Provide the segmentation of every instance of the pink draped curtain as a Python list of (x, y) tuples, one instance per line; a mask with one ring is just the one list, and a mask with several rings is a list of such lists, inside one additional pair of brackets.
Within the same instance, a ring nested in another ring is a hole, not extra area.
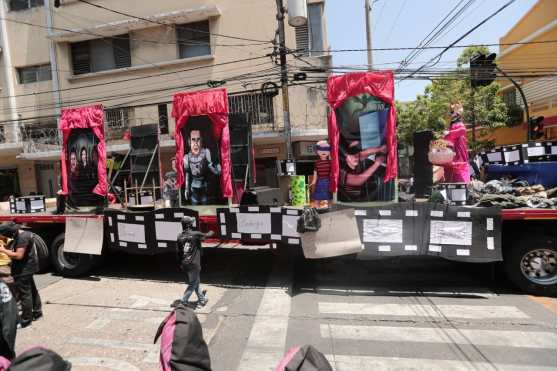
[(98, 182), (92, 192), (103, 197), (107, 195), (108, 188), (107, 184), (106, 161), (106, 151), (104, 133), (104, 114), (102, 105), (96, 105), (65, 109), (62, 110), (59, 122), (59, 128), (62, 132), (63, 138), (63, 142), (61, 154), (62, 190), (62, 195), (68, 195), (67, 149), (67, 141), (73, 129), (83, 129), (90, 128), (99, 141), (97, 148), (98, 161), (97, 167)]
[(184, 139), (182, 135), (182, 130), (187, 124), (189, 117), (207, 115), (213, 124), (213, 136), (220, 146), (220, 160), (222, 171), (220, 178), (222, 194), (225, 198), (232, 197), (233, 191), (231, 172), (230, 147), (230, 140), (228, 122), (228, 99), (226, 89), (213, 89), (198, 92), (180, 93), (174, 95), (172, 112), (172, 116), (176, 122), (175, 134), (176, 148), (176, 161), (177, 183), (180, 188), (184, 183), (184, 171), (183, 167), (184, 155)]
[(388, 181), (396, 178), (397, 174), (397, 149), (396, 126), (396, 111), (394, 101), (394, 81), (392, 71), (352, 73), (342, 75), (329, 77), (327, 84), (327, 88), (328, 102), (331, 108), (328, 118), (328, 130), (329, 140), (331, 147), (331, 164), (330, 187), (331, 192), (337, 192), (339, 176), (339, 161), (338, 157), (339, 135), (335, 110), (341, 106), (348, 98), (366, 93), (381, 100), (390, 106), (389, 115), (385, 129), (385, 139), (388, 152), (387, 157), (386, 171), (384, 181)]

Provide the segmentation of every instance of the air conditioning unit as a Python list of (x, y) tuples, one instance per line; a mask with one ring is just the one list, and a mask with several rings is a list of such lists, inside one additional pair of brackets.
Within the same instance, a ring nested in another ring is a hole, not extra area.
[(317, 155), (315, 151), (315, 142), (311, 141), (306, 141), (304, 142), (296, 142), (295, 145), (295, 149), (294, 147), (296, 157), (314, 157)]

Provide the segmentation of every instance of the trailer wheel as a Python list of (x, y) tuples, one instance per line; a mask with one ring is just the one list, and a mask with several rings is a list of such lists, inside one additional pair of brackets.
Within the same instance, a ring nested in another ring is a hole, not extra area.
[(51, 263), (49, 258), (50, 252), (46, 243), (42, 237), (35, 233), (33, 233), (33, 238), (39, 266), (39, 273), (45, 273), (49, 267)]
[(557, 238), (550, 236), (532, 236), (534, 237), (524, 238), (516, 242), (505, 257), (505, 264), (508, 277), (514, 284), (527, 293), (535, 295), (557, 295)]
[(52, 244), (50, 253), (52, 262), (57, 272), (64, 276), (72, 277), (82, 275), (88, 272), (94, 268), (97, 260), (95, 255), (71, 253), (67, 253), (63, 251), (64, 241), (64, 232), (55, 238)]

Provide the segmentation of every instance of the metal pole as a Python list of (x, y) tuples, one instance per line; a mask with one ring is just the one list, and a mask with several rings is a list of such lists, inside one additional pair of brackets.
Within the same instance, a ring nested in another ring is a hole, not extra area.
[(510, 80), (512, 84), (516, 87), (520, 94), (523, 101), (525, 113), (526, 113), (527, 131), (527, 141), (530, 141), (530, 132), (529, 127), (530, 123), (530, 119), (528, 103), (525, 95), (520, 85), (514, 80), (510, 77), (498, 66), (495, 66), (496, 70), (500, 72), (503, 76)]
[(372, 19), (371, 12), (372, 8), (369, 0), (365, 0), (365, 13), (366, 25), (367, 47), (367, 58), (368, 70), (371, 71), (373, 70), (372, 46)]
[(289, 106), (288, 83), (288, 76), (285, 39), (285, 26), (284, 22), (286, 10), (283, 5), (283, 0), (276, 0), (277, 8), (278, 33), (279, 37), (279, 50), (281, 70), (281, 84), (283, 103), (284, 136), (286, 144), (287, 159), (289, 160), (293, 159), (291, 134), (290, 113)]
[[(11, 122), (4, 125), (6, 132), (5, 130), (6, 141), (13, 143), (18, 143), (20, 138), (19, 133), (20, 128), (19, 123), (20, 117), (17, 112), (18, 107), (18, 103), (15, 97), (15, 87), (16, 83), (14, 78), (15, 74), (13, 73), (14, 69), (12, 64), (11, 53), (11, 44), (9, 39), (7, 30), (6, 13), (7, 2), (2, 2), (0, 5), (0, 24), (1, 42), (3, 65), (5, 95), (8, 95), (7, 104)], [(7, 127), (11, 125), (11, 129)]]
[(475, 88), (473, 87), (471, 88), (472, 108), (472, 138), (474, 145), (475, 147), (476, 145), (476, 124), (475, 105)]

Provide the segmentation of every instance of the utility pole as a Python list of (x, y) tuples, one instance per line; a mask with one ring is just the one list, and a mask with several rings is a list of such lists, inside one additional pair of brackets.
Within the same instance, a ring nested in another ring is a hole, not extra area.
[(366, 25), (367, 47), (367, 59), (368, 69), (370, 72), (373, 68), (372, 47), (372, 19), (371, 12), (372, 8), (369, 0), (365, 0), (365, 13)]
[[(51, 39), (49, 39), (49, 53), (51, 68), (51, 72), (53, 89), (55, 104), (55, 111), (58, 116), (61, 112), (61, 96), (59, 80), (58, 67), (56, 52), (56, 47), (55, 42)], [(52, 36), (53, 32), (53, 10), (50, 3), (50, 0), (45, 0), (45, 8), (47, 27), (48, 36)], [(59, 1), (54, 1), (55, 8), (59, 6)]]
[(279, 39), (279, 51), (281, 70), (281, 84), (283, 103), (284, 136), (286, 144), (287, 160), (293, 160), (290, 117), (288, 86), (288, 72), (287, 67), (285, 37), (285, 26), (284, 22), (286, 11), (283, 4), (283, 0), (276, 0), (277, 8), (278, 33)]

